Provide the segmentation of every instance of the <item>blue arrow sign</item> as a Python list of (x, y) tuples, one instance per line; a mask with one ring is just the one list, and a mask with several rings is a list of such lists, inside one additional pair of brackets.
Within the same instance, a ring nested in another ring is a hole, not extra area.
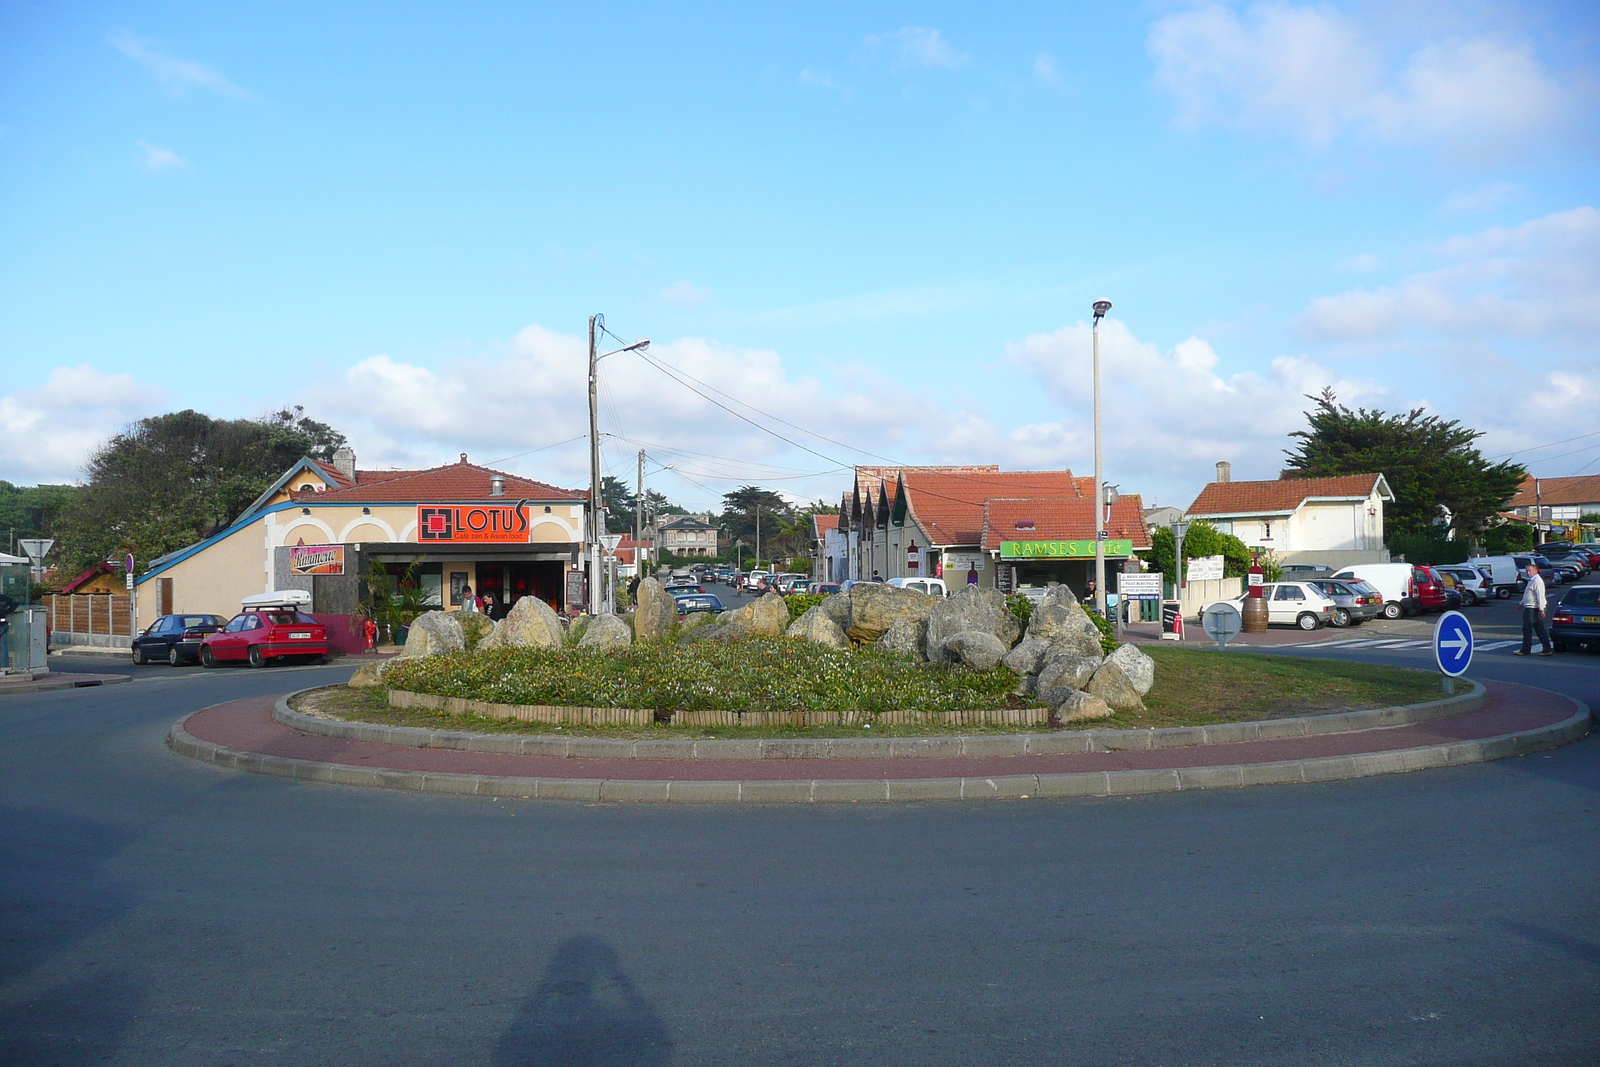
[(1436, 625), (1434, 637), (1434, 652), (1439, 669), (1447, 676), (1457, 677), (1465, 673), (1470, 664), (1473, 650), (1473, 638), (1470, 622), (1458, 611), (1447, 611), (1441, 615)]

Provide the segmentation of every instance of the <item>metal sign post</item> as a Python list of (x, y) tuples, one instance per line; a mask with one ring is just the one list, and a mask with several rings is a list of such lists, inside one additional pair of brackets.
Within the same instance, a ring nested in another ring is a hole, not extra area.
[(55, 543), (53, 539), (19, 539), (18, 544), (30, 561), (31, 567), (31, 579), (34, 584), (38, 584), (43, 578), (43, 560)]
[(1455, 679), (1465, 673), (1471, 662), (1474, 644), (1472, 630), (1468, 621), (1459, 611), (1447, 611), (1441, 615), (1436, 624), (1433, 645), (1436, 662), (1443, 676), (1442, 691), (1447, 694), (1453, 694), (1456, 690)]
[(1238, 635), (1242, 629), (1242, 618), (1240, 612), (1232, 603), (1224, 601), (1209, 605), (1201, 616), (1202, 629), (1216, 641), (1218, 649), (1223, 649), (1229, 641)]

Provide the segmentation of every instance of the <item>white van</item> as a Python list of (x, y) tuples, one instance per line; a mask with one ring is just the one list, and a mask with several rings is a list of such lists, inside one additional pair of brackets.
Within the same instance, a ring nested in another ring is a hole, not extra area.
[(931, 595), (942, 597), (948, 596), (948, 590), (944, 580), (939, 578), (907, 577), (890, 578), (886, 584), (898, 588), (909, 589)]
[(1512, 556), (1484, 556), (1468, 558), (1467, 563), (1472, 566), (1484, 568), (1490, 571), (1490, 578), (1497, 596), (1502, 599), (1508, 598), (1517, 590), (1519, 578), (1517, 565)]
[(1398, 619), (1418, 609), (1413, 578), (1413, 565), (1409, 563), (1389, 563), (1385, 564), (1363, 564), (1344, 567), (1333, 574), (1333, 578), (1365, 581), (1379, 590), (1383, 597), (1383, 618)]

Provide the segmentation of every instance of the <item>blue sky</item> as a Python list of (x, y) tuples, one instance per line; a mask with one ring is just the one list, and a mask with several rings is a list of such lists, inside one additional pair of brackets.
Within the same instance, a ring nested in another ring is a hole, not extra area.
[[(816, 5), (777, 13), (735, 4), (666, 12), (653, 5), (260, 5), (12, 3), (0, 15), (0, 477), (21, 483), (74, 478), (90, 448), (132, 418), (185, 406), (232, 417), (295, 402), (350, 434), (363, 465), (408, 466), (470, 456), (567, 485), (584, 479), (583, 328), (595, 311), (623, 338), (651, 337), (655, 357), (819, 437), (740, 409), (809, 452), (731, 417), (632, 355), (604, 363), (607, 466), (631, 480), (635, 449), (648, 444), (653, 485), (696, 507), (745, 480), (836, 499), (849, 461), (996, 462), (1008, 467), (1090, 467), (1087, 305), (1102, 294), (1117, 305), (1104, 327), (1107, 478), (1152, 500), (1186, 504), (1222, 458), (1242, 477), (1273, 477), (1308, 393), (1331, 383), (1348, 400), (1397, 410), (1420, 404), (1484, 430), (1494, 455), (1600, 429), (1600, 227), (1595, 178), (1599, 14), (1586, 4)], [(1600, 472), (1600, 445), (1581, 441), (1524, 453), (1542, 476)]]

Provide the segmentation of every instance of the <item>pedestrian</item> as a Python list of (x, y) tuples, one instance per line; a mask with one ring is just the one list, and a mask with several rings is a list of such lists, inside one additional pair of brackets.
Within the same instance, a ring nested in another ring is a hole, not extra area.
[(1536, 631), (1542, 644), (1541, 656), (1553, 655), (1553, 649), (1546, 619), (1547, 605), (1545, 586), (1537, 564), (1530, 562), (1526, 568), (1527, 580), (1520, 604), (1522, 611), (1522, 641), (1520, 650), (1513, 654), (1524, 656), (1530, 655), (1533, 637)]
[(637, 606), (637, 592), (642, 580), (637, 572), (631, 579), (627, 588), (628, 598), (630, 603)]
[(476, 612), (478, 608), (477, 602), (470, 585), (463, 585), (461, 592), (461, 610), (464, 612)]
[(969, 566), (969, 570), (966, 577), (966, 583), (970, 586), (975, 586), (979, 584), (979, 574), (976, 562), (972, 562)]
[(876, 569), (873, 571), (870, 581), (878, 583), (882, 583), (884, 580)]
[(1085, 599), (1087, 601), (1093, 601), (1096, 596), (1097, 585), (1095, 580), (1091, 578), (1088, 582)]

